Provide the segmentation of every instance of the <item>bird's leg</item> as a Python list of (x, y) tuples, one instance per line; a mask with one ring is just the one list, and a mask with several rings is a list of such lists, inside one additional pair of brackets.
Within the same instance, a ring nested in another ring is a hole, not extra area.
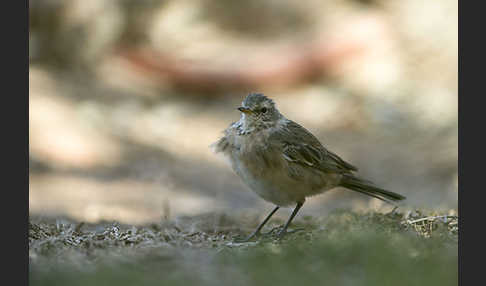
[(277, 235), (280, 239), (281, 238), (287, 233), (287, 229), (293, 219), (301, 207), (303, 206), (304, 202), (298, 202), (292, 213), (290, 217), (284, 226), (281, 231), (280, 230)]
[(273, 215), (280, 207), (278, 206), (276, 206), (272, 211), (265, 219), (257, 228), (255, 231), (246, 238), (242, 240), (238, 240), (238, 242), (246, 242), (253, 238), (254, 237), (259, 235), (261, 230), (263, 227)]

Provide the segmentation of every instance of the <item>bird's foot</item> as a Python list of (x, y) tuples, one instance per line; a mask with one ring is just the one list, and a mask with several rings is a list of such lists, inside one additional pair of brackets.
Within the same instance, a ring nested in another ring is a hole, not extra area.
[(255, 232), (254, 232), (248, 236), (243, 238), (239, 236), (234, 239), (234, 242), (237, 243), (243, 243), (251, 241), (254, 238), (256, 238), (260, 236), (262, 234), (258, 231), (257, 231)]
[(299, 228), (290, 230), (286, 228), (282, 225), (283, 226), (278, 226), (273, 228), (269, 231), (264, 233), (259, 232), (261, 231), (256, 231), (246, 237), (239, 237), (241, 236), (236, 237), (233, 241), (236, 243), (244, 243), (260, 237), (265, 237), (274, 236), (279, 240), (280, 240), (287, 234), (289, 234), (304, 230), (304, 228)]
[(289, 234), (304, 230), (304, 228), (299, 228), (290, 230), (286, 228), (284, 226), (280, 226), (273, 228), (273, 229), (263, 235), (270, 235), (274, 234), (277, 238), (279, 240), (280, 240), (287, 234)]

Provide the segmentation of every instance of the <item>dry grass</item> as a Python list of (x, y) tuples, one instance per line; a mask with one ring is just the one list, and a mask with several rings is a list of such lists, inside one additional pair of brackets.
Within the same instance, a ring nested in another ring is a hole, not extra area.
[[(271, 233), (255, 241), (247, 243), (235, 243), (234, 238), (249, 233), (255, 222), (220, 214), (211, 214), (140, 226), (123, 225), (113, 222), (86, 224), (61, 219), (49, 221), (32, 218), (29, 227), (30, 281), (32, 285), (92, 285), (100, 283), (114, 285), (187, 285), (192, 282), (201, 285), (265, 285), (270, 282), (282, 285), (294, 285), (299, 282), (312, 283), (328, 282), (335, 285), (457, 285), (457, 254), (458, 216), (417, 211), (403, 213), (394, 211), (387, 214), (373, 212), (361, 213), (345, 211), (337, 211), (324, 218), (304, 217), (297, 219), (293, 227), (304, 229), (286, 236), (281, 242)], [(273, 219), (265, 229), (269, 230), (279, 225), (283, 221)]]

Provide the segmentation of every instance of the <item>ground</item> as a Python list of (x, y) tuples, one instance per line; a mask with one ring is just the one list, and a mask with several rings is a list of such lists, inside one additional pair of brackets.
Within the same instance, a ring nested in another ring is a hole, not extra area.
[(279, 218), (271, 220), (263, 230), (270, 233), (249, 243), (235, 243), (235, 238), (249, 234), (258, 223), (257, 217), (236, 217), (217, 213), (175, 219), (152, 224), (135, 226), (110, 222), (86, 224), (65, 219), (54, 219), (31, 217), (29, 227), (29, 279), (31, 285), (239, 285), (396, 285), (457, 285), (458, 273), (458, 218), (456, 210), (441, 213), (426, 211), (403, 211), (396, 209), (387, 213), (337, 210), (323, 217), (301, 216), (296, 219), (291, 229), (301, 229), (278, 241), (275, 235), (277, 229), (284, 221)]

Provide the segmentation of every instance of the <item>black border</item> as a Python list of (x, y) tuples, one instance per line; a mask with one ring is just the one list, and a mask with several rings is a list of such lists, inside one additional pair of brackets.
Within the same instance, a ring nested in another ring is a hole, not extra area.
[[(473, 84), (484, 81), (484, 65), (480, 58), (479, 50), (484, 53), (484, 48), (482, 32), (484, 25), (483, 9), (474, 9), (471, 4), (467, 9), (464, 4), (475, 3), (468, 1), (458, 1), (458, 112), (459, 116), (458, 123), (458, 149), (459, 155), (458, 166), (459, 188), (458, 204), (459, 214), (458, 271), (459, 275), (459, 285), (473, 285), (484, 279), (480, 275), (484, 270), (483, 258), (484, 252), (484, 237), (482, 230), (484, 223), (483, 205), (485, 201), (478, 197), (486, 192), (481, 182), (472, 182), (484, 177), (484, 169), (480, 166), (473, 166), (474, 161), (484, 160), (484, 149), (485, 143), (483, 138), (484, 122), (484, 106), (480, 101), (484, 93), (484, 86), (473, 86)], [(471, 64), (478, 64), (477, 68), (466, 70), (465, 66), (471, 67)], [(466, 41), (469, 36), (472, 40), (471, 45)], [(479, 101), (475, 104), (474, 99)], [(473, 258), (475, 254), (478, 259)]]
[(0, 23), (3, 41), (1, 46), (3, 59), (2, 63), (3, 75), (2, 102), (3, 112), (1, 112), (2, 134), (3, 168), (2, 175), (2, 215), (3, 229), (2, 234), (7, 230), (15, 235), (2, 235), (3, 257), (7, 265), (4, 269), (2, 280), (4, 284), (28, 285), (29, 252), (28, 243), (28, 229), (29, 207), (28, 201), (29, 185), (28, 159), (29, 155), (29, 114), (28, 110), (29, 72), (29, 1), (7, 1), (2, 4), (3, 17)]

